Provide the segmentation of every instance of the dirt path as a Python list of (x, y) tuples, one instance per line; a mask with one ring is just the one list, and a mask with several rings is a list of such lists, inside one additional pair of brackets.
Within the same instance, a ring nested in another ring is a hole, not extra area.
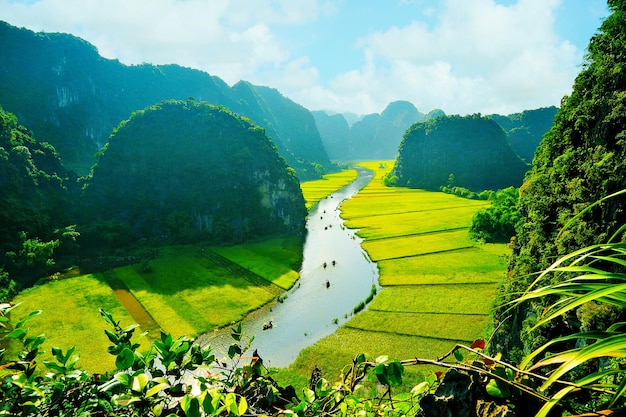
[(150, 314), (141, 304), (131, 292), (123, 281), (118, 278), (113, 271), (108, 271), (102, 274), (118, 299), (131, 316), (144, 331), (148, 331), (156, 337), (157, 337), (161, 328)]

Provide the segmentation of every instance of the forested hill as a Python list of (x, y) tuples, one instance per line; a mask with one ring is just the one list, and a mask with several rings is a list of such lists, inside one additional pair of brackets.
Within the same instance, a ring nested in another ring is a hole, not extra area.
[(414, 123), (428, 120), (433, 117), (444, 114), (441, 110), (435, 110), (427, 114), (420, 113), (411, 102), (404, 101), (396, 101), (389, 104), (381, 114), (374, 113), (365, 116), (356, 121), (350, 126), (342, 114), (330, 115), (323, 111), (316, 111), (312, 112), (323, 142), (330, 158), (334, 160), (382, 159), (393, 159), (397, 155), (398, 147), (406, 130)]
[(516, 113), (505, 116), (493, 114), (489, 116), (497, 122), (508, 134), (508, 140), (515, 152), (528, 163), (532, 162), (536, 150), (544, 135), (553, 125), (555, 116), (558, 110), (555, 106), (530, 110), (526, 110), (520, 113)]
[[(608, 242), (613, 234), (617, 233), (613, 240), (622, 242), (626, 239), (623, 228), (626, 223), (626, 199), (623, 195), (611, 198), (595, 206), (574, 220), (581, 211), (601, 199), (626, 188), (626, 53), (626, 3), (622, 1), (608, 1), (612, 13), (602, 24), (598, 33), (591, 38), (585, 62), (574, 83), (572, 93), (564, 98), (553, 125), (540, 144), (535, 155), (532, 168), (520, 190), (519, 210), (523, 217), (517, 229), (517, 242), (511, 263), (512, 269), (503, 296), (504, 300), (514, 298), (519, 292), (527, 289), (536, 272), (546, 268), (557, 259), (584, 247)], [(626, 314), (619, 309), (593, 302), (567, 315), (563, 314), (549, 326), (531, 329), (545, 307), (554, 302), (550, 297), (512, 311), (504, 306), (498, 315), (497, 332), (494, 339), (494, 348), (506, 352), (528, 352), (546, 341), (558, 336), (575, 333), (582, 329), (604, 330), (612, 323), (626, 320)]]
[(303, 234), (306, 212), (303, 196), (294, 171), (289, 169), (261, 128), (223, 108), (188, 100), (184, 101), (168, 101), (136, 112), (116, 129), (89, 177), (85, 188), (83, 218), (79, 225), (86, 224), (83, 242), (89, 245), (91, 233), (101, 241), (106, 234), (96, 226), (115, 222), (128, 228), (136, 238), (166, 238), (175, 241), (194, 241), (201, 239), (222, 243), (233, 242), (279, 234)]
[(303, 179), (318, 177), (320, 169), (328, 169), (330, 165), (313, 118), (308, 110), (281, 95), (278, 91), (245, 83), (230, 87), (219, 78), (200, 71), (173, 65), (148, 65), (126, 66), (118, 61), (102, 58), (94, 46), (81, 39), (67, 34), (51, 33), (36, 33), (0, 21), (0, 104), (5, 110), (17, 115), (21, 123), (33, 131), (39, 140), (51, 143), (58, 151), (66, 167), (84, 176), (95, 161), (94, 155), (106, 142), (113, 128), (135, 111), (166, 99), (193, 99), (226, 106), (234, 112), (246, 116), (265, 129), (278, 148), (279, 152)]
[[(11, 275), (19, 275), (23, 281), (31, 281), (36, 279), (46, 265), (45, 249), (41, 248), (45, 258), (25, 258), (23, 244), (31, 239), (36, 239), (47, 242), (62, 239), (65, 227), (73, 223), (71, 215), (71, 200), (79, 194), (75, 175), (65, 170), (54, 148), (50, 144), (37, 142), (26, 128), (19, 125), (16, 116), (3, 111), (0, 106), (0, 266), (0, 278), (3, 269)], [(0, 300), (4, 299), (6, 289), (0, 279)]]
[(519, 187), (529, 166), (520, 159), (507, 142), (505, 132), (494, 120), (476, 115), (462, 117), (455, 116), (441, 116), (422, 123), (417, 123), (405, 132), (394, 168), (390, 174), (391, 183), (402, 186), (430, 189), (438, 189), (442, 186), (448, 185), (464, 187), (476, 191), (501, 189), (511, 186)]

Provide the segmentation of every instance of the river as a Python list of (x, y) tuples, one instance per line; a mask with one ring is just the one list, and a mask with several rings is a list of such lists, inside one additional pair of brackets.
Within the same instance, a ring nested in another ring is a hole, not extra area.
[[(307, 235), (303, 250), (303, 261), (298, 282), (286, 295), (285, 299), (260, 310), (244, 320), (243, 327), (246, 335), (255, 337), (251, 349), (256, 349), (266, 365), (273, 367), (285, 367), (292, 363), (302, 349), (333, 333), (343, 323), (349, 319), (354, 307), (367, 298), (373, 285), (378, 286), (378, 268), (369, 258), (361, 246), (362, 239), (355, 235), (356, 231), (345, 227), (341, 218), (340, 204), (354, 195), (373, 179), (373, 171), (357, 167), (358, 177), (347, 186), (322, 200), (310, 211), (307, 222)], [(207, 334), (202, 339), (215, 347), (224, 344), (224, 338)], [(271, 329), (263, 330), (263, 325), (271, 321), (273, 325)]]

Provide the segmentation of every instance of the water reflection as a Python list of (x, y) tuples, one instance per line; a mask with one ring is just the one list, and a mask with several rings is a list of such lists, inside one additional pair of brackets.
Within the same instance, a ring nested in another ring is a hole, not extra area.
[[(345, 229), (338, 205), (355, 194), (372, 179), (374, 172), (358, 167), (358, 178), (344, 188), (323, 199), (309, 214), (307, 225), (308, 231), (303, 254), (303, 262), (299, 280), (283, 301), (262, 310), (243, 323), (246, 334), (255, 336), (252, 348), (257, 350), (267, 366), (284, 367), (292, 363), (302, 349), (333, 333), (350, 315), (354, 307), (368, 296), (372, 285), (378, 283), (378, 270), (360, 246), (361, 240), (352, 229)], [(218, 339), (207, 338), (213, 346), (219, 345)], [(271, 328), (263, 329), (271, 321)]]

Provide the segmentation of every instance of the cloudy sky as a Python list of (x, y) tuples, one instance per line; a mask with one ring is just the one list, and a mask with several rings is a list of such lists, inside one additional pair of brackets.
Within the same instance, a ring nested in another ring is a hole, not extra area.
[(588, 41), (608, 14), (605, 0), (0, 0), (0, 20), (36, 31), (72, 33), (94, 44), (102, 55), (129, 65), (143, 63), (163, 64), (174, 63), (203, 70), (219, 77), (231, 85), (242, 79), (257, 84), (276, 88), (286, 96), (312, 110), (322, 109), (361, 114), (380, 113), (390, 101), (409, 100), (423, 113), (439, 107), (449, 114), (494, 113), (506, 114), (551, 105), (558, 105), (563, 95), (569, 93), (575, 76), (579, 72)]

